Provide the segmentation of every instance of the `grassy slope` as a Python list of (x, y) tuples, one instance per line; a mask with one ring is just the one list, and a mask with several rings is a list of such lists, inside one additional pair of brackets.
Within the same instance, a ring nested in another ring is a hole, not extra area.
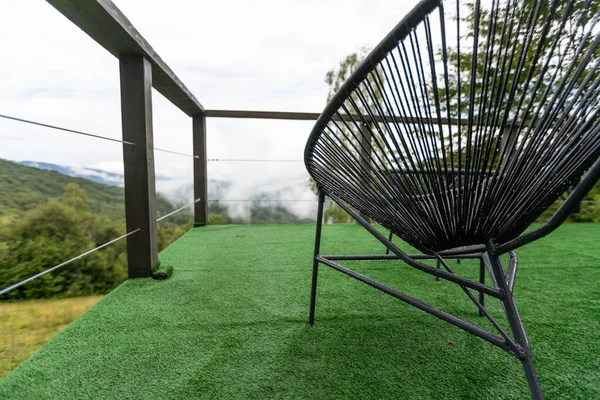
[(107, 186), (84, 179), (71, 177), (56, 172), (25, 166), (12, 162), (0, 159), (0, 202), (0, 214), (18, 213), (30, 210), (52, 198), (63, 197), (64, 187), (69, 183), (74, 182), (84, 189), (89, 199), (90, 211), (116, 220), (124, 218), (124, 197), (123, 188)]
[[(497, 348), (324, 266), (320, 271), (316, 326), (310, 328), (307, 324), (313, 230), (311, 225), (291, 226), (219, 226), (194, 229), (160, 254), (163, 263), (175, 266), (174, 276), (163, 282), (141, 279), (125, 282), (58, 335), (0, 383), (0, 399), (112, 399), (116, 398), (297, 399), (397, 398), (408, 399), (528, 399), (528, 391), (520, 363)], [(515, 295), (533, 346), (535, 361), (547, 399), (600, 399), (600, 259), (597, 254), (600, 224), (570, 224), (520, 252), (520, 268)], [(347, 263), (359, 271), (486, 327), (484, 321), (476, 316), (475, 306), (453, 285), (394, 263)], [(325, 226), (323, 253), (381, 252), (381, 246), (356, 225)], [(475, 278), (477, 267), (465, 261), (454, 268), (461, 273)], [(491, 311), (497, 314), (500, 306), (491, 303)]]
[(42, 346), (51, 338), (101, 299), (102, 295), (86, 297), (55, 300), (39, 300), (0, 304), (0, 378), (10, 373), (18, 365), (25, 360)]
[[(70, 183), (77, 183), (87, 194), (90, 211), (101, 216), (114, 220), (124, 220), (125, 216), (124, 209), (124, 188), (104, 185), (85, 179), (67, 176), (54, 171), (43, 170), (0, 159), (0, 206), (0, 224), (9, 222), (12, 216), (17, 215), (30, 210), (52, 198), (62, 198), (65, 186)], [(157, 215), (164, 215), (174, 209), (173, 205), (163, 196), (159, 194), (156, 199)]]

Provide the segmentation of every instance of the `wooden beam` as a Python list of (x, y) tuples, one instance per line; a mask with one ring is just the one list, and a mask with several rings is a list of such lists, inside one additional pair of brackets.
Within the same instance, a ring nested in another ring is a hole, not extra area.
[(195, 203), (194, 212), (194, 226), (205, 226), (208, 222), (207, 175), (206, 129), (206, 118), (202, 115), (193, 116), (193, 154), (198, 157), (194, 157), (194, 199), (199, 201)]
[(121, 103), (123, 140), (134, 143), (135, 146), (123, 144), (123, 151), (125, 187), (125, 203), (127, 232), (140, 228), (140, 232), (127, 237), (128, 269), (129, 278), (144, 277), (151, 276), (152, 268), (157, 264), (158, 258), (156, 222), (156, 200), (153, 143), (152, 110), (151, 90), (152, 86), (152, 67), (150, 61), (141, 56), (127, 56), (120, 59), (120, 71)]
[[(212, 118), (230, 118), (253, 119), (295, 120), (316, 121), (319, 117), (321, 113), (301, 112), (260, 111), (240, 110), (205, 110), (204, 116)], [(400, 116), (376, 116), (372, 117), (367, 115), (361, 117), (357, 115), (344, 115), (340, 117), (333, 116), (334, 120), (342, 120), (350, 121), (354, 120), (360, 122), (364, 119), (367, 122), (395, 122), (403, 124), (430, 124), (435, 126), (440, 123), (443, 125), (458, 125), (459, 119), (453, 118), (449, 119), (445, 118), (423, 118)], [(461, 125), (466, 126), (468, 121), (467, 119), (460, 119)], [(507, 122), (506, 126), (510, 126), (511, 122)], [(522, 126), (528, 126), (527, 122)]]
[(206, 117), (217, 118), (232, 118), (255, 119), (268, 119), (291, 120), (301, 120), (316, 121), (321, 113), (295, 112), (262, 111), (232, 110), (205, 110)]
[(118, 58), (124, 55), (132, 55), (143, 56), (148, 59), (152, 66), (153, 80), (153, 87), (189, 116), (203, 114), (204, 110), (200, 103), (156, 52), (118, 8), (109, 0), (46, 0), (55, 8), (113, 55)]

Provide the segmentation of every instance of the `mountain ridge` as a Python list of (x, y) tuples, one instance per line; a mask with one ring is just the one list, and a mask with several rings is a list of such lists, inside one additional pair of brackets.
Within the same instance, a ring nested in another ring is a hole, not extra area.
[[(0, 207), (0, 215), (21, 215), (52, 199), (62, 199), (65, 186), (70, 183), (76, 183), (87, 193), (90, 211), (101, 216), (114, 220), (125, 220), (124, 201), (124, 187), (103, 184), (81, 177), (67, 175), (55, 170), (39, 168), (8, 160), (0, 159)], [(163, 215), (177, 208), (163, 195), (157, 194), (156, 206), (158, 215)]]
[[(124, 187), (124, 175), (121, 173), (110, 172), (95, 168), (75, 166), (68, 166), (51, 163), (26, 160), (28, 161), (18, 161), (19, 164), (39, 169), (55, 171), (68, 176), (81, 178), (109, 186), (115, 186)], [(156, 181), (168, 181), (172, 178), (160, 175), (155, 176)]]

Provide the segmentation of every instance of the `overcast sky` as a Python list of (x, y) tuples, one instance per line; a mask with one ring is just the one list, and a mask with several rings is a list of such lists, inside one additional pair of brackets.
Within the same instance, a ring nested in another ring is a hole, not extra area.
[[(234, 109), (321, 112), (328, 92), (323, 76), (346, 56), (362, 46), (374, 47), (417, 1), (350, 0), (330, 1), (266, 1), (116, 0), (115, 3), (203, 105), (207, 109)], [(0, 113), (34, 120), (115, 138), (121, 138), (118, 61), (46, 2), (38, 0), (0, 0), (2, 12), (0, 16)], [(99, 167), (111, 171), (122, 171), (121, 145), (0, 119), (0, 158), (51, 162), (66, 165)], [(308, 122), (208, 119), (208, 158), (301, 159), (305, 142), (314, 123)], [(156, 147), (187, 153), (191, 153), (191, 120), (154, 90), (154, 135)], [(303, 164), (249, 164), (220, 162), (209, 164), (209, 175), (214, 178), (229, 179), (234, 176), (267, 182), (305, 176)], [(156, 174), (170, 176), (191, 181), (191, 159), (156, 152)]]

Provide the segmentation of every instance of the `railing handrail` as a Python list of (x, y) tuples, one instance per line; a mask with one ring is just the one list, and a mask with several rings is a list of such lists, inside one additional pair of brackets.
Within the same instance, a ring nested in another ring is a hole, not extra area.
[(137, 55), (147, 58), (152, 65), (152, 86), (188, 116), (203, 115), (204, 109), (202, 105), (162, 59), (119, 9), (109, 0), (46, 0), (56, 9), (108, 51), (116, 57)]
[[(204, 116), (208, 118), (259, 119), (286, 120), (293, 120), (316, 121), (322, 113), (308, 112), (280, 111), (246, 110), (224, 110), (214, 109), (204, 111)], [(338, 120), (343, 119), (348, 121), (353, 120), (359, 121), (364, 120), (368, 122), (395, 122), (403, 124), (413, 124), (456, 125), (460, 124), (466, 126), (469, 119), (461, 118), (427, 118), (408, 116), (395, 116), (387, 115), (381, 116), (377, 115), (373, 117), (366, 115), (361, 116), (352, 114), (353, 115), (343, 115), (340, 117), (333, 117), (334, 120)], [(530, 126), (527, 121), (523, 123), (515, 122), (514, 128)], [(497, 127), (512, 128), (512, 121), (508, 121), (505, 125)], [(486, 123), (482, 126), (488, 126)]]

